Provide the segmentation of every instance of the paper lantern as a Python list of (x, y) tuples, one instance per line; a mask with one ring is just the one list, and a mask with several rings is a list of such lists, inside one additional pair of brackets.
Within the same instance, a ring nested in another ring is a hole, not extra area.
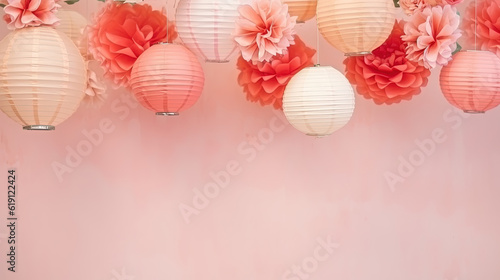
[(298, 130), (310, 136), (325, 136), (330, 134), (343, 127), (350, 119), (354, 111), (355, 101), (354, 92), (349, 82), (342, 73), (330, 66), (317, 66), (305, 68), (297, 73), (290, 81), (285, 90), (283, 100), (283, 109), (286, 117), (291, 124)]
[(87, 19), (82, 15), (78, 12), (69, 10), (59, 9), (57, 16), (60, 20), (60, 24), (55, 28), (66, 34), (75, 44), (79, 49), (83, 56), (87, 54), (87, 41), (84, 37), (84, 31), (88, 23)]
[(317, 4), (317, 0), (282, 0), (284, 4), (287, 4), (289, 13), (292, 16), (297, 16), (297, 22), (299, 23), (303, 23), (315, 17), (316, 13)]
[(157, 115), (178, 115), (180, 111), (187, 109), (193, 105), (198, 99), (202, 92), (204, 84), (204, 75), (203, 70), (195, 55), (182, 45), (161, 43), (153, 46), (144, 52), (138, 59), (134, 65), (131, 75), (131, 88), (133, 93), (142, 106), (157, 113)]
[(487, 51), (461, 51), (454, 55), (453, 59), (448, 65), (443, 67), (440, 76), (440, 82), (441, 88), (445, 97), (451, 104), (467, 113), (483, 113), (499, 105), (500, 103), (500, 60), (494, 53)]
[(318, 0), (317, 7), (317, 21), (319, 30), (325, 39), (333, 46), (348, 55), (366, 55), (381, 45), (388, 38), (392, 31), (394, 25), (396, 13), (393, 0)]
[(83, 58), (74, 44), (65, 34), (52, 28), (53, 27), (29, 27), (10, 32), (0, 43), (0, 109), (12, 119), (20, 124), (27, 130), (53, 130), (56, 126), (69, 117), (75, 112), (84, 96), (84, 92), (87, 84), (86, 69)]
[(204, 61), (220, 63), (228, 62), (236, 52), (237, 47), (233, 39), (232, 34), (235, 28), (235, 22), (239, 15), (238, 10), (239, 6), (250, 0), (180, 0), (177, 7), (175, 16), (177, 31), (184, 45)]

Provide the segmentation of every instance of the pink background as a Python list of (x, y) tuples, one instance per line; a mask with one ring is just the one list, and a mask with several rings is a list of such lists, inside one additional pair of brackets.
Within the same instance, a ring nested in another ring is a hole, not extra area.
[[(125, 90), (109, 90), (111, 96), (102, 110), (82, 109), (52, 132), (28, 132), (0, 113), (0, 279), (13, 280), (128, 280), (182, 279), (187, 280), (275, 280), (279, 279), (408, 280), (491, 280), (500, 278), (500, 190), (499, 109), (480, 115), (467, 116), (453, 109), (442, 96), (438, 81), (440, 69), (434, 69), (429, 85), (413, 101), (391, 106), (377, 106), (359, 96), (352, 120), (346, 127), (329, 137), (319, 139), (305, 136), (283, 122), (282, 114), (246, 101), (238, 83), (234, 58), (229, 64), (203, 64), (207, 81), (202, 97), (196, 105), (176, 118), (157, 117), (137, 104)], [(7, 272), (7, 246), (7, 171), (16, 167), (18, 176), (17, 273)], [(193, 206), (194, 195), (214, 180), (211, 174), (225, 172), (228, 164), (233, 172), (227, 185), (209, 199), (203, 209), (185, 219), (178, 208), (183, 205)], [(69, 152), (90, 143), (84, 133), (99, 130), (101, 123), (106, 126), (103, 135), (80, 161), (66, 163)], [(343, 71), (343, 56), (321, 39), (321, 64), (333, 66)], [(316, 48), (315, 20), (296, 29), (307, 44)], [(103, 4), (88, 0), (83, 0), (73, 8), (88, 16)], [(313, 261), (321, 239), (335, 243), (335, 250), (322, 251), (322, 261)], [(304, 264), (308, 272), (300, 277), (285, 273), (294, 266)], [(53, 166), (59, 164), (69, 169), (58, 178)], [(385, 179), (391, 172), (401, 180), (390, 185)], [(403, 161), (416, 166), (397, 171)], [(159, 9), (165, 1), (148, 1)], [(0, 37), (8, 33), (2, 22)], [(420, 152), (419, 142), (426, 143)], [(169, 1), (169, 14), (174, 14)]]

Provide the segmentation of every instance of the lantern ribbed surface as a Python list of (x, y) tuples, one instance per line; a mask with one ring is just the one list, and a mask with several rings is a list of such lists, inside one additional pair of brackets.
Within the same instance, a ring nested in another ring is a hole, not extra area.
[(182, 45), (174, 44), (158, 44), (153, 46), (144, 52), (135, 63), (131, 75), (131, 88), (133, 93), (142, 106), (157, 113), (162, 113), (176, 115), (181, 111), (185, 110), (195, 104), (202, 92), (204, 84), (204, 73), (200, 64), (195, 55)]
[(500, 103), (500, 60), (494, 53), (487, 51), (462, 51), (453, 56), (453, 60), (446, 66), (443, 66), (440, 77), (440, 83), (442, 91), (446, 99), (454, 106), (463, 110), (468, 113), (483, 113), (499, 105)]
[(323, 36), (332, 46), (349, 55), (363, 55), (369, 53), (384, 43), (391, 33), (393, 28), (396, 16), (396, 12), (393, 0), (318, 0), (317, 7), (317, 21), (319, 30)]
[(317, 0), (282, 0), (283, 3), (288, 5), (288, 10), (290, 15), (293, 16), (297, 16), (297, 22), (304, 22), (309, 20), (315, 17), (316, 14)]
[(0, 43), (0, 109), (12, 119), (27, 129), (34, 129), (39, 126), (46, 126), (52, 129), (70, 116), (75, 112), (84, 96), (87, 83), (86, 72), (84, 61), (79, 51), (71, 40), (65, 34), (50, 27), (29, 27), (10, 32)]
[(242, 4), (248, 2), (248, 0), (180, 0), (177, 7), (175, 16), (177, 32), (184, 45), (199, 57), (205, 61), (210, 62), (228, 62), (236, 52), (237, 47), (232, 36), (235, 28), (235, 21), (239, 16), (238, 7)]
[(317, 66), (305, 68), (297, 73), (290, 81), (285, 90), (283, 100), (283, 109), (286, 117), (291, 124), (298, 130), (310, 136), (325, 136), (330, 134), (341, 128), (348, 123), (354, 111), (355, 101), (354, 92), (349, 82), (342, 73), (330, 66)]
[(60, 24), (55, 28), (60, 31), (61, 31), (67, 35), (75, 44), (80, 50), (82, 54), (87, 54), (87, 46), (85, 38), (83, 36), (84, 30), (88, 23), (87, 19), (82, 15), (78, 12), (69, 10), (59, 9), (56, 16), (60, 19)]

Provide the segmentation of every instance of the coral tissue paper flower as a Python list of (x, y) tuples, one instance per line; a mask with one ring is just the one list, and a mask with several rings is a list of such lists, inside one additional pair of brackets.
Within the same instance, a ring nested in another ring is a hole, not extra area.
[(467, 7), (464, 18), (463, 25), (464, 33), (468, 43), (472, 44), (474, 46), (477, 40), (477, 46), (473, 47), (476, 49), (487, 50), (497, 54), (500, 58), (500, 0), (482, 0), (477, 3), (477, 34), (475, 26), (476, 25), (475, 14), (475, 1), (471, 2), (469, 7)]
[(458, 29), (460, 22), (460, 16), (457, 14), (456, 9), (449, 5), (443, 6), (427, 7), (421, 12), (414, 13), (410, 18), (409, 22), (405, 25), (403, 39), (408, 44), (407, 49), (407, 58), (416, 62), (430, 69), (440, 65), (444, 66), (451, 60), (452, 54), (457, 48), (456, 42), (461, 35), (461, 30)]
[(53, 0), (9, 0), (8, 5), (4, 7), (4, 13), (5, 11), (4, 19), (8, 25), (10, 30), (23, 28), (29, 26), (51, 25), (55, 25), (60, 21), (55, 15), (55, 13), (60, 6)]
[(372, 52), (372, 54), (362, 57), (349, 57), (343, 62), (346, 66), (346, 76), (352, 85), (357, 85), (357, 92), (368, 99), (372, 99), (377, 104), (389, 104), (398, 103), (402, 100), (410, 100), (415, 95), (420, 94), (422, 86), (426, 86), (431, 72), (427, 69), (417, 63), (408, 60), (405, 53), (406, 45), (402, 40), (404, 21), (395, 24), (391, 35), (383, 44)]
[(284, 54), (274, 57), (271, 62), (259, 62), (255, 64), (247, 61), (240, 56), (237, 63), (238, 68), (240, 71), (238, 78), (239, 85), (243, 87), (248, 100), (254, 102), (260, 102), (261, 105), (272, 105), (277, 109), (282, 109), (282, 100), (284, 91), (287, 84), (294, 75), (305, 67), (313, 66), (312, 59), (316, 51), (306, 46), (300, 38), (296, 35), (295, 40), (295, 45), (290, 46)]
[(240, 16), (236, 23), (236, 28), (234, 38), (241, 50), (243, 58), (248, 61), (252, 60), (254, 62), (270, 61), (272, 57), (278, 54), (282, 54), (288, 47), (294, 43), (294, 29), (297, 16), (291, 17), (288, 12), (288, 5), (282, 4), (280, 0), (256, 0), (248, 5), (242, 5), (239, 9)]
[(104, 69), (106, 77), (111, 78), (116, 85), (128, 87), (132, 68), (134, 63), (141, 54), (151, 46), (159, 42), (165, 41), (172, 42), (177, 36), (174, 24), (169, 21), (167, 25), (167, 18), (161, 11), (153, 10), (150, 5), (131, 4), (108, 1), (105, 6), (96, 16), (93, 23), (89, 28), (89, 50), (95, 59), (99, 61)]

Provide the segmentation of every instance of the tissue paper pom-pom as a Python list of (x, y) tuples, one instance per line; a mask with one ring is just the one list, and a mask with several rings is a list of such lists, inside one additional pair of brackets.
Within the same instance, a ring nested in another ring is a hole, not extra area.
[(431, 72), (427, 69), (417, 63), (408, 60), (405, 53), (406, 45), (402, 40), (404, 21), (395, 24), (391, 35), (383, 44), (372, 52), (372, 54), (362, 57), (349, 57), (343, 62), (346, 66), (346, 76), (351, 83), (356, 86), (357, 92), (368, 99), (372, 99), (377, 104), (389, 104), (398, 103), (404, 100), (410, 100), (415, 95), (420, 94), (422, 86), (426, 86)]
[(306, 67), (313, 66), (312, 59), (316, 51), (306, 46), (300, 38), (296, 35), (295, 40), (295, 45), (290, 46), (286, 52), (273, 58), (271, 62), (259, 62), (255, 64), (247, 61), (240, 56), (237, 63), (240, 73), (238, 77), (238, 82), (243, 88), (248, 100), (254, 102), (260, 102), (261, 105), (272, 105), (277, 109), (282, 109), (282, 99), (285, 88), (292, 77), (298, 72)]
[(108, 96), (106, 92), (106, 86), (104, 82), (98, 74), (93, 70), (93, 66), (91, 61), (86, 61), (87, 71), (87, 76), (88, 80), (84, 98), (81, 103), (89, 107), (95, 108), (99, 108), (103, 105), (106, 100)]
[(7, 5), (4, 8), (5, 16), (4, 14), (4, 19), (8, 25), (7, 26), (10, 30), (23, 28), (29, 26), (52, 25), (56, 25), (59, 21), (55, 14), (60, 6), (53, 0), (9, 0)]
[(105, 69), (105, 76), (113, 80), (116, 86), (129, 86), (130, 75), (133, 65), (137, 59), (143, 52), (156, 43), (164, 41), (172, 42), (177, 36), (173, 22), (167, 22), (167, 17), (160, 11), (154, 11), (150, 5), (131, 4), (108, 1), (105, 6), (96, 16), (93, 23), (89, 28), (89, 50), (95, 59), (101, 62), (101, 66)]
[(425, 6), (425, 0), (400, 0), (399, 3), (400, 6), (408, 16), (409, 15), (413, 14), (415, 11), (419, 10), (422, 10)]
[(461, 35), (461, 30), (458, 29), (460, 22), (460, 16), (457, 14), (456, 9), (449, 5), (443, 6), (427, 7), (421, 12), (416, 12), (410, 17), (409, 22), (405, 25), (404, 30), (405, 35), (401, 37), (408, 44), (407, 49), (407, 58), (424, 66), (430, 69), (440, 65), (447, 65), (448, 61), (452, 59), (452, 53), (456, 50), (457, 46), (456, 42)]
[(239, 10), (240, 16), (236, 21), (235, 40), (241, 50), (243, 58), (248, 61), (252, 60), (254, 62), (270, 61), (272, 57), (278, 54), (282, 54), (288, 47), (294, 43), (294, 28), (297, 16), (291, 17), (288, 12), (288, 5), (282, 4), (280, 0), (256, 0), (250, 4), (240, 6)]
[[(488, 50), (497, 54), (500, 58), (500, 0), (485, 0), (477, 2), (477, 34), (475, 26), (476, 25), (475, 14), (475, 3), (473, 0), (467, 8), (463, 20), (463, 27), (465, 36), (468, 43), (472, 44), (474, 49)], [(477, 38), (477, 46), (474, 46)]]

